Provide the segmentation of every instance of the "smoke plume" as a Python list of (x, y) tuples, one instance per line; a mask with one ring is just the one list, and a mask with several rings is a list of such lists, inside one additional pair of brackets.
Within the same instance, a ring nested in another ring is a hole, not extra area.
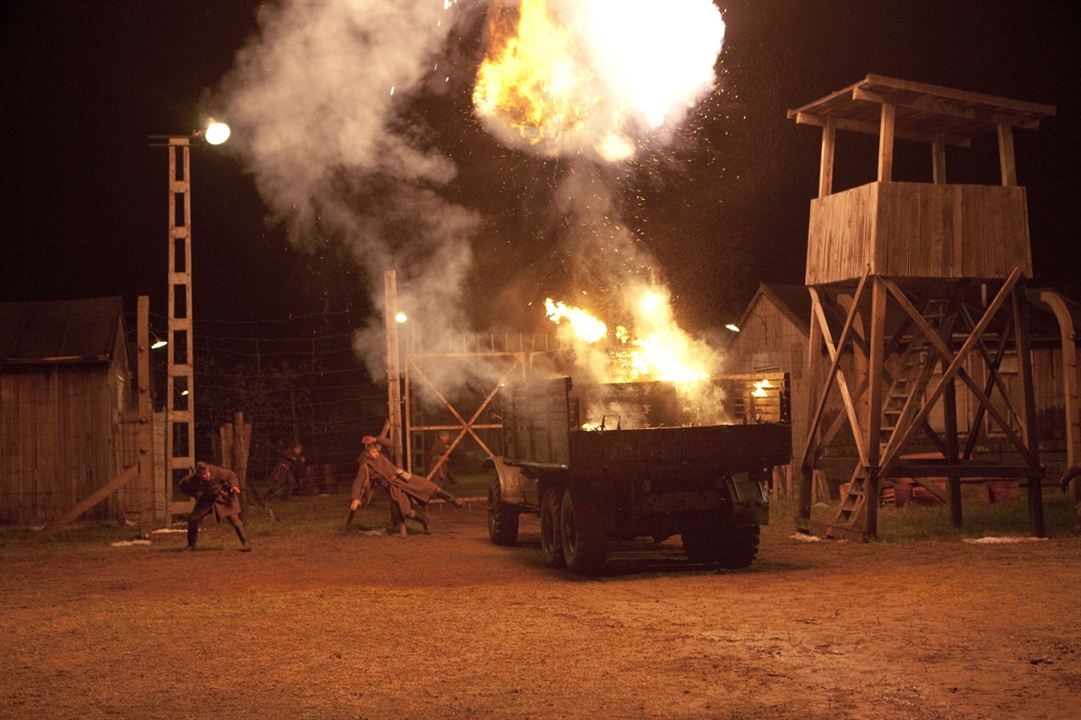
[[(468, 327), (459, 296), (472, 260), (471, 241), (482, 221), (475, 211), (446, 199), (445, 190), (458, 174), (454, 163), (434, 146), (433, 131), (411, 108), (411, 99), (443, 90), (438, 64), (449, 38), (467, 14), (451, 2), (400, 2), (393, 0), (366, 0), (362, 2), (314, 2), (287, 0), (279, 5), (263, 5), (258, 17), (259, 33), (238, 54), (234, 68), (221, 84), (220, 103), (234, 131), (233, 150), (240, 153), (275, 223), (284, 224), (293, 243), (317, 255), (329, 243), (344, 243), (368, 278), (374, 307), (383, 308), (383, 271), (394, 268), (398, 274), (398, 305), (423, 334), (434, 337)], [(386, 357), (381, 316), (355, 337), (355, 346), (375, 379), (382, 375)]]

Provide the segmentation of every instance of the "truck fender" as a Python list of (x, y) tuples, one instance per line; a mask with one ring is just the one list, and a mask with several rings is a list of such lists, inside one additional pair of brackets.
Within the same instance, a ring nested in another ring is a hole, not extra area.
[(769, 499), (767, 483), (769, 475), (768, 471), (753, 471), (736, 473), (725, 477), (725, 481), (733, 512), (733, 519), (741, 523), (768, 524), (769, 510)]
[(520, 468), (506, 463), (499, 457), (489, 459), (497, 473), (500, 486), (500, 494), (503, 502), (511, 504), (525, 504), (523, 486), (525, 478)]

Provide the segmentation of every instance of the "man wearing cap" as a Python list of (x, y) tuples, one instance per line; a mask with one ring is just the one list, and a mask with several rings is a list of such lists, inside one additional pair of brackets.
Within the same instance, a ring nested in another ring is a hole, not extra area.
[(193, 473), (180, 482), (180, 489), (195, 500), (195, 506), (187, 519), (187, 550), (195, 550), (199, 525), (203, 518), (212, 511), (219, 522), (224, 516), (232, 525), (241, 543), (241, 551), (248, 552), (252, 549), (243, 523), (240, 518), (239, 485), (236, 474), (230, 470), (203, 462), (197, 462)]
[(456, 507), (462, 507), (463, 501), (456, 498), (422, 476), (415, 475), (395, 466), (381, 451), (380, 446), (389, 446), (389, 439), (365, 436), (363, 440), (364, 452), (359, 459), (359, 468), (353, 484), (350, 518), (362, 504), (362, 499), (370, 495), (372, 485), (380, 487), (386, 491), (391, 501), (391, 520), (401, 536), (406, 536), (405, 519), (411, 519), (421, 523), (425, 531), (429, 532), (429, 521), (423, 510), (414, 507), (413, 502), (423, 506), (433, 498), (439, 498), (452, 503)]

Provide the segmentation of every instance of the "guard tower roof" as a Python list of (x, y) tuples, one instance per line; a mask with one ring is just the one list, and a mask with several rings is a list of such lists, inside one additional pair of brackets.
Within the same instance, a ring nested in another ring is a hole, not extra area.
[(826, 118), (833, 118), (838, 129), (877, 135), (880, 128), (879, 121), (882, 104), (892, 104), (895, 109), (895, 133), (898, 138), (932, 143), (938, 135), (948, 144), (968, 146), (970, 138), (994, 132), (999, 124), (1025, 128), (1036, 128), (1041, 119), (1056, 114), (1053, 106), (1015, 100), (879, 75), (870, 74), (858, 82), (800, 107), (788, 111), (787, 116), (800, 124), (824, 126)]

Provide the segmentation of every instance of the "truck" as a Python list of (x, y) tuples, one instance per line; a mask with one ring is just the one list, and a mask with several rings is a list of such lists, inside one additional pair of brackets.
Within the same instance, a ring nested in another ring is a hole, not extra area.
[(791, 461), (791, 440), (788, 374), (776, 372), (712, 378), (712, 389), (724, 397), (726, 423), (690, 424), (675, 384), (663, 382), (584, 384), (576, 387), (568, 376), (523, 381), (505, 390), (502, 454), (491, 459), (495, 472), (488, 491), (488, 525), (490, 541), (499, 545), (517, 545), (521, 514), (539, 515), (541, 548), (546, 566), (594, 576), (604, 569), (609, 543), (644, 537), (658, 543), (678, 533), (689, 561), (715, 563), (724, 568), (742, 568), (753, 562), (758, 550), (760, 525), (768, 524), (768, 484), (774, 467)]

